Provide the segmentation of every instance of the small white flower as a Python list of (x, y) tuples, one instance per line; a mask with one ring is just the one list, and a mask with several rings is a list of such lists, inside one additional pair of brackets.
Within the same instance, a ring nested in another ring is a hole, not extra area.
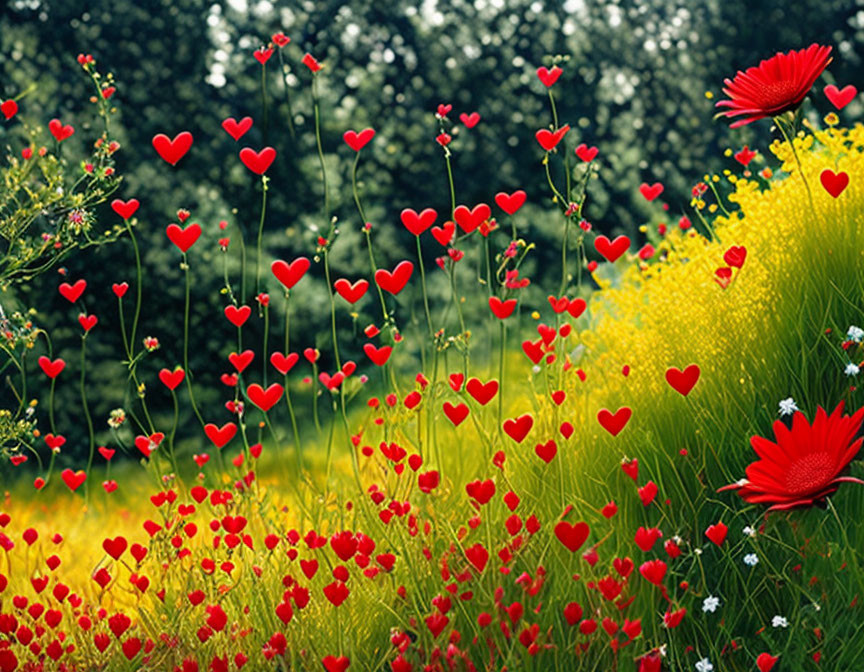
[(846, 337), (848, 341), (852, 341), (856, 343), (860, 343), (864, 337), (864, 330), (857, 326), (853, 325), (849, 327)]
[(703, 658), (694, 664), (697, 672), (711, 672), (714, 668), (710, 662), (708, 658)]
[(779, 402), (779, 415), (783, 416), (792, 415), (794, 412), (799, 410), (796, 403), (792, 397), (787, 397), (789, 398), (784, 399)]
[(754, 537), (756, 536), (756, 532), (751, 526), (747, 526), (743, 529), (743, 533), (745, 536)]
[(751, 553), (744, 556), (743, 560), (745, 564), (751, 567), (755, 566), (759, 561), (758, 557), (755, 553)]
[(861, 369), (855, 364), (850, 362), (846, 366), (844, 370), (845, 375), (850, 377), (858, 375)]
[(714, 596), (708, 596), (703, 602), (702, 609), (704, 613), (714, 613), (720, 604), (720, 599)]
[(703, 551), (702, 550), (701, 548), (695, 548), (693, 552), (697, 555), (701, 555)]
[(788, 621), (784, 616), (775, 615), (772, 620), (772, 627), (777, 628), (784, 628), (788, 627)]
[(821, 611), (821, 605), (817, 604), (819, 603), (814, 602), (812, 606), (813, 606), (814, 610), (817, 612)]

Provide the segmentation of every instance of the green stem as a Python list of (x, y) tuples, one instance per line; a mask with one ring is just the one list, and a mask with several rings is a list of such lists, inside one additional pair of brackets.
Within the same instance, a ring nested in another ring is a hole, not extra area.
[(421, 285), (425, 311), (430, 337), (430, 344), (434, 346), (435, 336), (429, 306), (426, 282), (425, 270), (423, 262), (421, 245), (419, 235), (415, 236), (418, 259), (418, 263), (421, 275)]
[(256, 262), (256, 295), (260, 293), (260, 270), (262, 258), (262, 243), (265, 217), (266, 213), (266, 208), (268, 185), (268, 178), (262, 174), (262, 192), (261, 213), (259, 221), (257, 241)]
[(804, 174), (803, 167), (794, 144), (792, 136), (788, 133), (785, 127), (785, 122), (779, 117), (774, 117), (775, 123), (780, 130), (784, 138), (789, 145), (798, 168), (807, 193), (810, 205), (811, 213), (815, 220), (815, 208), (811, 190), (808, 182)]
[[(82, 407), (87, 425), (88, 429), (89, 445), (89, 452), (86, 472), (89, 478), (91, 470), (95, 451), (95, 435), (86, 395), (86, 343), (87, 335), (86, 333), (81, 336), (80, 373), (80, 394), (82, 402)], [(85, 500), (89, 502), (89, 493), (90, 491), (88, 481), (85, 481)]]
[(325, 225), (329, 222), (329, 196), (327, 186), (327, 181), (326, 166), (323, 151), (320, 128), (320, 109), (317, 91), (317, 73), (313, 75), (312, 86), (312, 94), (314, 110), (315, 133), (317, 150), (321, 169), (322, 177), (324, 212)]
[(296, 141), (296, 134), (293, 117), (294, 117), (290, 96), (286, 71), (282, 51), (280, 47), (278, 53), (280, 67), (280, 71), (284, 87), (285, 99), (288, 109), (288, 118), (289, 132), (293, 141)]
[[(291, 422), (294, 438), (296, 455), (298, 470), (298, 477), (301, 477), (303, 472), (302, 449), (296, 417), (291, 399), (289, 381), (287, 374), (284, 377), (285, 396)], [(285, 316), (285, 354), (287, 357), (289, 353), (290, 315), (289, 296), (286, 291)]]
[(263, 133), (264, 143), (267, 144), (268, 132), (268, 114), (266, 94), (266, 64), (262, 64), (261, 69), (261, 94), (262, 106), (263, 128)]
[(188, 355), (189, 349), (190, 304), (191, 283), (190, 270), (186, 254), (184, 252), (181, 265), (184, 271), (185, 281), (184, 329), (183, 344), (183, 353), (184, 369), (186, 376), (186, 384), (191, 406), (203, 429), (205, 423), (196, 403), (194, 393), (192, 376), (192, 372), (189, 366), (189, 359)]

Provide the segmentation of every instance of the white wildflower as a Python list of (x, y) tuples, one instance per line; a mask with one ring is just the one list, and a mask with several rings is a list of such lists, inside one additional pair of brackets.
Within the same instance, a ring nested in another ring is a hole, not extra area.
[(714, 596), (708, 596), (703, 602), (702, 609), (704, 613), (714, 613), (720, 604), (720, 599)]
[(779, 402), (779, 415), (783, 416), (792, 415), (794, 412), (799, 410), (796, 403), (792, 397), (787, 397), (789, 398), (784, 399)]
[(856, 376), (860, 373), (860, 367), (855, 364), (850, 362), (846, 366), (844, 370), (845, 375), (850, 376), (848, 377)]
[(695, 665), (695, 669), (699, 672), (711, 672), (714, 668), (710, 662), (708, 658), (702, 658), (701, 660), (697, 661)]
[(788, 627), (788, 620), (784, 617), (779, 615), (775, 615), (772, 620), (772, 627), (777, 628), (784, 628)]
[(846, 336), (847, 340), (857, 343), (861, 343), (864, 338), (864, 330), (857, 326), (851, 325), (848, 329)]
[(751, 567), (755, 566), (759, 561), (758, 557), (755, 553), (751, 553), (744, 556), (743, 560), (745, 564)]

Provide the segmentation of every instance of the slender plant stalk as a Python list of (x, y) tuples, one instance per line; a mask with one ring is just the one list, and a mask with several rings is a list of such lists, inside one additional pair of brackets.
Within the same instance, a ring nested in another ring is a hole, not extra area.
[[(184, 327), (183, 346), (183, 353), (184, 369), (186, 376), (186, 384), (191, 406), (203, 429), (205, 423), (196, 403), (194, 394), (193, 379), (192, 372), (189, 366), (189, 337), (190, 315), (190, 302), (191, 286), (190, 269), (186, 253), (183, 254), (181, 265), (184, 271), (185, 281)], [(221, 451), (218, 451), (220, 455), (221, 460)]]
[[(90, 477), (95, 450), (95, 437), (93, 425), (86, 394), (86, 349), (87, 333), (85, 332), (81, 338), (80, 365), (80, 395), (82, 403), (82, 408), (88, 428), (89, 450), (86, 473)], [(85, 501), (89, 501), (89, 495), (90, 491), (88, 481), (85, 480)]]

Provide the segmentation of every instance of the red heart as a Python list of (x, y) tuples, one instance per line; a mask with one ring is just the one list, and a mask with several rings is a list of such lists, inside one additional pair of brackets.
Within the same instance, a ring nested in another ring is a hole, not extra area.
[(61, 435), (56, 436), (51, 433), (45, 434), (44, 440), (46, 444), (52, 452), (57, 452), (66, 443), (66, 439)]
[(517, 304), (517, 299), (510, 299), (502, 301), (498, 296), (491, 296), (489, 299), (489, 307), (493, 314), (499, 319), (503, 320), (511, 316), (515, 309)]
[(256, 383), (247, 386), (247, 396), (252, 403), (266, 413), (280, 400), (284, 390), (283, 386), (277, 383), (271, 384), (266, 390), (260, 385)]
[(6, 120), (10, 119), (17, 113), (19, 108), (17, 102), (13, 100), (5, 100), (0, 106), (0, 111), (4, 116)]
[(454, 211), (454, 218), (456, 222), (466, 234), (473, 232), (476, 229), (485, 221), (489, 220), (491, 216), (491, 210), (489, 206), (483, 202), (474, 206), (474, 208), (469, 210), (468, 206), (460, 205)]
[(569, 314), (575, 319), (578, 319), (587, 308), (587, 304), (585, 300), (581, 298), (577, 298), (572, 300), (571, 300), (569, 305), (567, 309)]
[(251, 127), (253, 123), (252, 118), (247, 116), (238, 122), (232, 117), (226, 118), (222, 123), (223, 129), (237, 142)]
[(682, 371), (675, 367), (671, 367), (666, 371), (665, 376), (667, 383), (675, 390), (683, 396), (687, 396), (699, 380), (701, 371), (699, 366), (695, 364), (691, 364)]
[(746, 248), (743, 246), (731, 246), (724, 254), (723, 260), (728, 266), (736, 268), (742, 268), (746, 258), (747, 252)]
[(566, 521), (561, 521), (556, 524), (554, 531), (555, 535), (562, 544), (569, 550), (574, 553), (579, 550), (584, 543), (590, 533), (590, 529), (587, 523), (583, 522), (579, 522), (572, 525)]
[(170, 390), (175, 390), (183, 381), (185, 377), (185, 373), (183, 369), (179, 367), (172, 371), (166, 368), (161, 369), (158, 375), (161, 382)]
[(557, 445), (554, 439), (551, 439), (545, 443), (538, 443), (535, 447), (535, 454), (548, 465), (557, 453)]
[(825, 189), (831, 196), (835, 198), (839, 197), (849, 184), (849, 174), (845, 172), (834, 173), (831, 169), (824, 169), (820, 175), (820, 182)]
[(269, 60), (273, 53), (273, 47), (266, 48), (261, 46), (252, 53), (254, 57), (262, 66)]
[(518, 190), (509, 195), (505, 192), (499, 192), (495, 197), (496, 204), (504, 211), (511, 216), (523, 206), (526, 200), (526, 193), (522, 190)]
[(605, 235), (598, 235), (594, 243), (596, 251), (611, 263), (613, 263), (625, 253), (629, 249), (630, 243), (630, 239), (624, 235), (619, 235), (614, 241), (610, 241)]
[(546, 87), (550, 87), (555, 84), (562, 73), (562, 69), (556, 65), (549, 69), (543, 66), (539, 67), (536, 72), (537, 75), (540, 80)]
[(660, 196), (664, 190), (664, 186), (660, 182), (656, 182), (652, 185), (648, 185), (647, 183), (642, 183), (639, 188), (640, 192), (645, 199), (650, 202)]
[(709, 539), (718, 546), (721, 546), (725, 540), (728, 532), (728, 528), (724, 523), (720, 522), (719, 523), (711, 525), (706, 529), (705, 534)]
[(769, 672), (774, 666), (779, 658), (768, 653), (760, 653), (756, 660), (757, 666), (761, 672)]
[(132, 198), (124, 202), (122, 199), (115, 199), (111, 202), (111, 206), (115, 213), (125, 220), (130, 219), (140, 206), (138, 199)]
[(115, 295), (119, 298), (123, 298), (128, 290), (129, 286), (127, 282), (117, 283), (112, 284), (112, 290)]
[(172, 223), (166, 229), (166, 235), (173, 244), (185, 254), (199, 238), (201, 234), (201, 228), (199, 224), (194, 223), (185, 228), (181, 228), (179, 225)]
[(455, 427), (462, 423), (469, 414), (470, 410), (466, 404), (461, 402), (455, 406), (449, 402), (445, 401), (443, 405), (443, 409), (446, 416)]
[(85, 332), (89, 332), (98, 322), (97, 316), (93, 315), (89, 315), (81, 314), (78, 318), (79, 323), (82, 327)]
[(174, 166), (182, 159), (191, 147), (193, 140), (193, 135), (186, 130), (177, 134), (172, 141), (165, 134), (158, 134), (152, 138), (152, 145), (162, 159)]
[(228, 358), (229, 362), (234, 366), (238, 373), (242, 373), (254, 359), (254, 352), (251, 350), (246, 350), (241, 353), (232, 352)]
[(455, 392), (459, 392), (461, 388), (464, 381), (464, 374), (460, 373), (454, 373), (449, 375), (449, 382), (450, 386)]
[(289, 263), (282, 260), (276, 260), (271, 265), (271, 271), (276, 278), (288, 289), (293, 288), (305, 274), (309, 269), (311, 264), (308, 258), (304, 257), (300, 257)]
[(350, 148), (356, 152), (358, 152), (368, 144), (374, 137), (376, 132), (370, 127), (358, 132), (351, 130), (346, 131), (343, 135), (343, 139)]
[(540, 129), (534, 134), (537, 141), (544, 150), (548, 152), (555, 148), (569, 130), (569, 125), (565, 125), (554, 132), (547, 129)]
[(137, 436), (134, 441), (135, 445), (144, 456), (149, 458), (152, 452), (161, 442), (164, 438), (164, 433), (158, 432), (147, 436)]
[(411, 208), (406, 208), (401, 213), (401, 220), (406, 229), (415, 236), (419, 236), (433, 224), (437, 218), (437, 212), (431, 208), (426, 208), (419, 214)]
[(484, 406), (490, 402), (496, 395), (499, 389), (499, 382), (494, 379), (484, 384), (484, 383), (475, 377), (469, 380), (466, 386), (466, 391), (480, 404)]
[(496, 492), (494, 480), (488, 479), (484, 481), (476, 480), (465, 485), (466, 493), (480, 505), (484, 505), (489, 502)]
[(831, 84), (824, 87), (824, 93), (831, 103), (839, 110), (846, 106), (854, 99), (858, 92), (855, 86), (850, 84), (845, 86), (843, 89), (838, 89), (837, 85)]
[(405, 287), (413, 272), (414, 267), (412, 262), (406, 260), (399, 263), (392, 272), (382, 269), (377, 270), (374, 277), (376, 282), (381, 289), (390, 293), (395, 296)]
[(613, 566), (616, 571), (621, 577), (626, 579), (632, 572), (634, 567), (634, 564), (631, 558), (627, 557), (625, 558), (615, 558), (613, 562)]
[(469, 129), (474, 128), (478, 124), (481, 119), (481, 115), (476, 111), (469, 114), (461, 113), (459, 117), (461, 122)]
[(98, 447), (98, 451), (103, 458), (107, 461), (111, 460), (115, 454), (116, 451), (103, 446)]
[(443, 227), (433, 226), (431, 230), (433, 236), (440, 245), (447, 247), (454, 237), (456, 224), (452, 221), (445, 222)]
[(502, 426), (506, 434), (517, 443), (521, 443), (530, 431), (534, 423), (533, 417), (529, 412), (517, 418), (506, 419)]
[(125, 537), (121, 536), (118, 536), (113, 539), (107, 538), (103, 541), (102, 546), (103, 550), (111, 557), (115, 560), (119, 560), (120, 556), (125, 552), (128, 543)]
[(59, 119), (52, 119), (49, 123), (49, 130), (54, 137), (59, 143), (70, 137), (74, 134), (75, 130), (71, 125), (63, 125)]
[(349, 666), (350, 662), (348, 657), (344, 656), (336, 657), (332, 655), (328, 655), (322, 659), (322, 663), (327, 672), (344, 672)]
[(242, 306), (238, 307), (233, 305), (227, 305), (223, 312), (230, 323), (239, 328), (247, 321), (251, 314), (251, 308), (248, 306)]
[(276, 150), (268, 146), (257, 152), (251, 148), (247, 147), (240, 150), (239, 157), (242, 163), (252, 172), (259, 175), (263, 175), (270, 167), (276, 157)]
[(379, 348), (370, 343), (366, 343), (363, 347), (364, 352), (375, 365), (382, 366), (387, 362), (392, 352), (392, 346), (383, 346)]
[(590, 147), (583, 143), (576, 147), (575, 152), (576, 156), (581, 160), (589, 164), (597, 155), (599, 151), (597, 147), (594, 146)]
[(78, 300), (85, 290), (87, 285), (86, 280), (80, 279), (71, 285), (68, 283), (61, 283), (58, 288), (60, 294), (71, 303), (74, 303)]
[(207, 423), (204, 428), (205, 433), (208, 438), (218, 449), (222, 448), (235, 437), (237, 427), (232, 421), (224, 424), (221, 428), (211, 423)]
[(472, 546), (465, 549), (465, 554), (466, 558), (469, 562), (478, 572), (482, 572), (485, 568), (488, 562), (489, 556), (488, 550), (480, 543), (477, 543)]
[(47, 356), (40, 356), (38, 360), (38, 364), (48, 378), (53, 379), (59, 375), (65, 367), (65, 362), (62, 358), (58, 358), (52, 361)]
[(285, 376), (290, 371), (299, 359), (298, 353), (291, 353), (286, 356), (279, 352), (275, 352), (271, 354), (270, 361), (273, 366), (281, 373)]
[(543, 340), (539, 338), (536, 342), (528, 340), (522, 342), (522, 348), (526, 355), (531, 360), (533, 364), (538, 364), (543, 357), (544, 353), (543, 347)]
[(74, 492), (76, 490), (83, 484), (86, 479), (86, 474), (84, 471), (80, 470), (73, 472), (71, 469), (67, 468), (61, 472), (61, 478), (70, 490)]
[(563, 297), (557, 298), (551, 295), (546, 298), (547, 299), (554, 312), (557, 314), (559, 314), (567, 309), (569, 305), (569, 300), (567, 297)]
[(363, 279), (358, 280), (353, 284), (348, 280), (344, 278), (339, 278), (334, 283), (334, 288), (339, 295), (350, 304), (354, 304), (362, 298), (368, 290), (369, 284), (367, 280)]
[(627, 424), (631, 418), (632, 412), (629, 407), (623, 407), (618, 409), (614, 414), (604, 408), (599, 411), (597, 417), (601, 426), (613, 436), (617, 436)]

